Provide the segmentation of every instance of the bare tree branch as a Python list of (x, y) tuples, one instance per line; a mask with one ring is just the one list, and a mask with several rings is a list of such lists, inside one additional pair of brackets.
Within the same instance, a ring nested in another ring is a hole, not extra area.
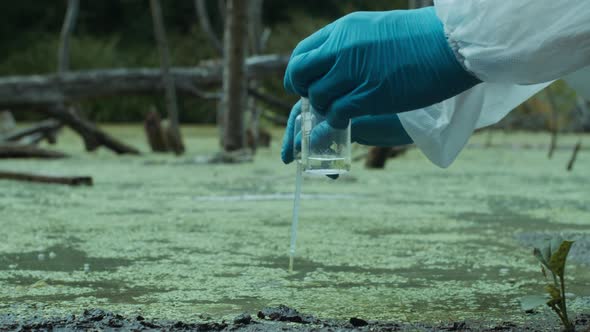
[(65, 154), (60, 152), (42, 149), (35, 146), (30, 145), (10, 144), (0, 144), (0, 159), (25, 158), (52, 159), (57, 159), (69, 157)]
[(248, 88), (249, 95), (255, 98), (272, 107), (283, 111), (290, 112), (292, 105), (289, 103), (279, 98), (272, 95), (267, 94), (263, 92), (258, 89), (252, 88)]
[(56, 133), (63, 126), (60, 122), (53, 120), (47, 120), (39, 123), (29, 128), (22, 129), (13, 131), (8, 134), (4, 135), (0, 135), (0, 142), (17, 142), (26, 137), (33, 135), (37, 135), (41, 138), (47, 138), (50, 142), (54, 142)]
[(217, 0), (218, 10), (221, 20), (223, 25), (225, 25), (226, 15), (227, 9), (227, 5), (226, 0)]
[(34, 111), (36, 111), (59, 120), (77, 132), (84, 139), (87, 151), (95, 151), (99, 146), (103, 146), (113, 151), (118, 154), (139, 154), (138, 150), (119, 141), (107, 134), (91, 123), (80, 117), (77, 113), (67, 109), (60, 105), (57, 104), (53, 106), (39, 108)]
[(70, 48), (69, 46), (70, 38), (75, 28), (76, 23), (79, 11), (79, 0), (68, 0), (67, 10), (61, 32), (60, 39), (60, 46), (58, 52), (58, 73), (64, 73), (68, 71), (70, 66), (70, 59), (69, 54)]
[(93, 181), (91, 177), (87, 176), (79, 176), (71, 177), (61, 176), (41, 175), (28, 173), (12, 172), (0, 171), (0, 179), (6, 180), (21, 181), (41, 183), (50, 184), (60, 184), (74, 186), (84, 185), (91, 186), (93, 185)]
[(579, 153), (582, 147), (582, 140), (580, 139), (575, 146), (571, 157), (569, 163), (568, 161), (567, 170), (571, 172), (573, 169)]
[(221, 41), (215, 33), (212, 27), (208, 11), (207, 9), (206, 0), (195, 0), (195, 6), (196, 12), (201, 28), (206, 35), (210, 41), (212, 45), (217, 51), (221, 55), (223, 55), (223, 47)]

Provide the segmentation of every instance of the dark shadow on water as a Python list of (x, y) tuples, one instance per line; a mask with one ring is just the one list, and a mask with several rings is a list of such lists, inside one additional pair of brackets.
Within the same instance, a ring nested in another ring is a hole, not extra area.
[[(81, 294), (66, 294), (68, 293), (59, 294), (26, 296), (7, 298), (3, 299), (3, 302), (23, 302), (27, 301), (36, 302), (57, 303), (65, 301), (72, 301), (78, 298), (93, 297), (100, 299), (107, 299), (110, 303), (133, 304), (144, 304), (158, 302), (142, 301), (136, 300), (137, 297), (158, 293), (163, 293), (171, 290), (164, 289), (138, 286), (130, 286), (123, 281), (117, 280), (106, 280), (90, 281), (86, 280), (70, 281), (48, 279), (44, 281), (49, 286), (62, 286), (75, 289), (84, 288), (92, 289), (91, 291)], [(29, 287), (40, 281), (39, 279), (27, 276), (21, 276), (1, 280), (5, 283), (16, 286)]]
[[(553, 222), (551, 218), (545, 217), (536, 217), (532, 215), (537, 209), (546, 208), (548, 203), (539, 200), (514, 196), (498, 196), (491, 198), (487, 201), (490, 212), (467, 212), (455, 214), (451, 216), (454, 219), (473, 222), (488, 225), (488, 228), (501, 226), (503, 229), (518, 228), (524, 228), (554, 230), (573, 229), (578, 229), (583, 230), (589, 228), (585, 225), (567, 224)], [(568, 202), (560, 202), (559, 205), (575, 207)], [(477, 226), (478, 230), (481, 227)]]
[[(432, 282), (448, 281), (473, 282), (483, 280), (503, 280), (508, 277), (502, 275), (499, 268), (482, 268), (470, 270), (465, 266), (451, 266), (447, 269), (433, 268), (417, 263), (415, 267), (403, 268), (377, 268), (362, 266), (338, 265), (330, 265), (317, 262), (304, 258), (295, 258), (294, 263), (294, 271), (285, 278), (291, 281), (301, 281), (312, 272), (323, 272), (328, 274), (345, 273), (353, 273), (358, 274), (359, 281), (347, 281), (339, 283), (333, 281), (319, 282), (314, 281), (314, 285), (301, 284), (301, 285), (294, 284), (290, 287), (318, 288), (331, 287), (344, 289), (354, 287), (381, 287), (385, 285), (400, 285), (417, 288), (432, 287)], [(253, 266), (259, 267), (284, 270), (288, 270), (288, 257), (267, 256), (259, 258), (258, 263)], [(405, 278), (408, 282), (392, 281), (392, 283), (368, 283), (362, 278), (365, 274), (377, 276), (391, 277), (395, 281), (397, 277)], [(252, 267), (252, 264), (232, 264), (231, 266), (237, 266)]]
[(121, 258), (105, 258), (89, 257), (86, 252), (70, 247), (57, 245), (42, 251), (35, 251), (20, 253), (0, 254), (0, 270), (23, 270), (46, 271), (55, 271), (66, 272), (79, 271), (84, 269), (86, 263), (91, 271), (112, 271), (118, 268), (131, 265), (135, 261)]
[(138, 215), (154, 215), (160, 213), (161, 211), (154, 210), (148, 209), (136, 209), (130, 208), (132, 209), (127, 209), (115, 211), (112, 211), (98, 212), (97, 215), (108, 216), (119, 216)]

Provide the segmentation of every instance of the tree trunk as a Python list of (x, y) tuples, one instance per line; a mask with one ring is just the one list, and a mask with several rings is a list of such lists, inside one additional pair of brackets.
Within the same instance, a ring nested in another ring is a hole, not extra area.
[[(254, 55), (260, 54), (262, 51), (262, 46), (261, 39), (263, 26), (262, 19), (262, 9), (264, 0), (249, 0), (248, 13), (248, 36), (250, 53)], [(258, 107), (256, 99), (248, 96), (247, 101), (247, 106), (250, 116), (248, 127), (248, 133), (247, 137), (248, 145), (254, 153), (258, 147), (259, 131), (260, 108)], [(259, 86), (259, 82), (253, 80), (248, 82), (248, 89), (258, 89)]]
[(146, 116), (144, 123), (144, 129), (152, 152), (165, 152), (169, 151), (167, 142), (167, 138), (161, 124), (161, 120), (160, 116), (156, 110), (150, 110)]
[(225, 26), (224, 45), (223, 95), (224, 121), (224, 137), (223, 141), (224, 151), (229, 152), (244, 149), (246, 146), (245, 141), (244, 112), (246, 99), (247, 83), (247, 77), (245, 74), (245, 61), (247, 50), (247, 40), (248, 8), (249, 0), (228, 0), (227, 13)]
[(174, 141), (171, 145), (177, 155), (184, 153), (184, 146), (179, 126), (178, 106), (176, 96), (176, 92), (174, 79), (170, 73), (170, 57), (163, 18), (160, 1), (158, 0), (150, 0), (150, 5), (151, 9), (155, 35), (161, 59), (161, 64), (162, 78), (164, 83), (165, 89), (166, 106), (169, 120), (170, 121), (171, 137)]

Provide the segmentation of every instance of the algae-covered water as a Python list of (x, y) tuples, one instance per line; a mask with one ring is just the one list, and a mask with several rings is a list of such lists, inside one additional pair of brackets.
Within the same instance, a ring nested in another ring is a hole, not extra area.
[[(217, 151), (214, 128), (191, 128), (184, 128), (189, 153), (183, 158), (150, 154), (139, 157), (118, 157), (106, 151), (88, 155), (74, 134), (66, 133), (55, 148), (71, 153), (73, 158), (56, 161), (0, 161), (0, 169), (94, 176), (95, 186), (75, 188), (4, 181), (0, 183), (0, 312), (24, 315), (63, 315), (91, 307), (164, 319), (220, 319), (278, 304), (284, 304), (321, 317), (379, 319), (430, 322), (464, 319), (521, 321), (534, 318), (520, 310), (519, 297), (542, 293), (544, 281), (529, 247), (548, 234), (560, 233), (577, 240), (567, 273), (572, 312), (590, 312), (590, 252), (590, 152), (582, 151), (573, 173), (564, 172), (571, 150), (559, 150), (553, 160), (547, 160), (546, 150), (507, 148), (505, 143), (548, 143), (547, 135), (494, 135), (499, 147), (467, 149), (449, 170), (436, 169), (416, 150), (389, 163), (385, 171), (366, 171), (358, 161), (350, 174), (335, 182), (324, 178), (305, 179), (295, 272), (288, 274), (289, 235), (295, 168), (280, 164), (278, 139), (269, 150), (260, 150), (254, 163), (241, 165), (206, 165), (193, 162), (193, 158)], [(140, 128), (108, 127), (109, 132), (147, 151)], [(568, 137), (559, 142), (565, 146), (575, 143), (575, 137)]]

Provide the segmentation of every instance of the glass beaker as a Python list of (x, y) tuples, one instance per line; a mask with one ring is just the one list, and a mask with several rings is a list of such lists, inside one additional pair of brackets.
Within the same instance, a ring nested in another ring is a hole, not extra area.
[(295, 141), (299, 132), (301, 132), (301, 152), (295, 152), (295, 160), (299, 160), (302, 165), (303, 171), (309, 174), (326, 175), (339, 175), (349, 172), (351, 167), (351, 130), (350, 121), (346, 128), (342, 129), (336, 129), (329, 126), (324, 117), (313, 109), (307, 98), (302, 98), (302, 108), (301, 115), (296, 119), (295, 128)]

